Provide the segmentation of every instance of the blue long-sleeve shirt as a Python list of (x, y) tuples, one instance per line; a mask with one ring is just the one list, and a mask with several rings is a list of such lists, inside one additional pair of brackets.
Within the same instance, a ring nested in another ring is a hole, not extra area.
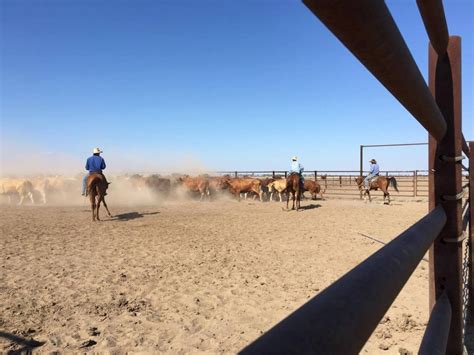
[(92, 155), (94, 156), (89, 157), (86, 162), (85, 169), (89, 171), (90, 173), (97, 172), (102, 172), (102, 170), (106, 168), (105, 160), (100, 156), (96, 155)]
[(379, 168), (378, 164), (374, 163), (376, 164), (371, 164), (369, 174), (375, 175), (379, 174)]
[(290, 172), (298, 173), (300, 174), (304, 171), (304, 167), (297, 161), (292, 161), (291, 165)]

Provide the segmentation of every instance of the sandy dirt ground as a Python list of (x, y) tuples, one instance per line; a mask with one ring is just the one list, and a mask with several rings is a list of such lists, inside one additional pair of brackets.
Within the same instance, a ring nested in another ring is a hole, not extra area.
[[(1, 206), (0, 211), (1, 232), (0, 313), (0, 352), (31, 347), (38, 352), (133, 352), (182, 354), (195, 353), (235, 353), (263, 333), (407, 228), (427, 212), (427, 202), (396, 202), (390, 206), (381, 205), (380, 199), (369, 205), (357, 200), (331, 200), (303, 201), (304, 212), (284, 212), (280, 203), (224, 200), (209, 202), (172, 202), (157, 206), (119, 206), (110, 201), (109, 207), (114, 217), (93, 224), (88, 206)], [(416, 353), (428, 318), (428, 262), (422, 261), (362, 351), (369, 354)]]

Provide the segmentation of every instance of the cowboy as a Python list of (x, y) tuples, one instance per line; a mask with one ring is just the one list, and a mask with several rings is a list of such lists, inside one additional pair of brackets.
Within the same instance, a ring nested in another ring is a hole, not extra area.
[(369, 188), (369, 184), (371, 179), (379, 175), (380, 170), (378, 165), (375, 159), (371, 159), (370, 162), (370, 169), (368, 175), (365, 177), (364, 182), (364, 186), (367, 191)]
[(302, 164), (298, 162), (298, 157), (296, 156), (295, 155), (292, 159), (290, 170), (290, 174), (295, 173), (299, 174), (300, 178), (300, 182), (301, 186), (304, 186), (304, 179), (302, 174), (304, 170), (304, 168)]
[(85, 175), (83, 179), (82, 190), (82, 195), (85, 196), (87, 195), (86, 187), (87, 183), (87, 179), (90, 174), (94, 173), (98, 173), (103, 175), (102, 170), (106, 168), (106, 165), (105, 160), (99, 155), (103, 152), (98, 148), (94, 148), (93, 151), (93, 155), (87, 159), (85, 167), (85, 169), (89, 171), (89, 174)]

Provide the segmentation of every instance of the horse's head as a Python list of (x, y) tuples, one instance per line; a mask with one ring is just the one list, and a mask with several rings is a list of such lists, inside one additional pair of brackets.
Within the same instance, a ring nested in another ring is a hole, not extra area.
[(356, 176), (355, 180), (359, 187), (360, 186), (361, 186), (363, 182), (363, 179), (365, 179), (361, 176), (357, 177)]

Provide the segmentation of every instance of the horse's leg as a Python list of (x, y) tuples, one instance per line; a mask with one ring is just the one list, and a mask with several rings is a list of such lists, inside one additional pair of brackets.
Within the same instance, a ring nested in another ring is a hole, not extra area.
[(96, 202), (94, 193), (91, 191), (89, 195), (90, 200), (91, 204), (92, 214), (92, 220), (95, 221), (95, 220)]
[(292, 210), (295, 210), (295, 203), (296, 197), (296, 193), (294, 190), (292, 193)]
[(384, 205), (385, 203), (385, 197), (387, 197), (387, 203), (389, 206), (390, 202), (390, 194), (388, 192), (388, 185), (387, 188), (383, 189), (384, 195)]
[(99, 192), (98, 198), (96, 210), (96, 217), (98, 221), (100, 221), (99, 214), (99, 212), (101, 201), (103, 198), (103, 197)]
[(102, 201), (103, 201), (104, 206), (110, 218), (111, 216), (112, 218), (112, 216), (109, 210), (108, 211), (108, 207), (105, 200), (105, 196)]
[(287, 197), (286, 195), (287, 199), (287, 211), (289, 207), (289, 192), (287, 192)]
[(384, 192), (387, 194), (388, 204), (389, 206), (391, 201), (390, 198), (390, 194), (388, 192), (389, 182), (387, 179), (387, 185)]

